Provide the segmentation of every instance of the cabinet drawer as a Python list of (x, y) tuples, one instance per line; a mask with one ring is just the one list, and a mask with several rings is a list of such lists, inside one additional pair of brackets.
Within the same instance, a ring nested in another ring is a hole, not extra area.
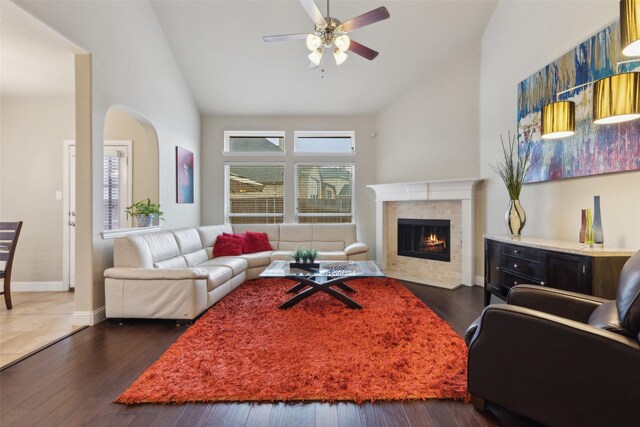
[[(502, 268), (508, 271), (538, 279), (542, 278), (542, 268), (540, 262), (532, 261), (527, 259), (519, 258), (515, 258), (511, 256), (507, 255), (503, 255), (502, 262)], [(537, 280), (538, 282), (541, 280)]]
[(539, 285), (541, 282), (536, 282), (530, 279), (525, 278), (521, 276), (504, 271), (503, 271), (501, 275), (501, 285), (505, 294), (514, 286), (520, 284), (528, 284)]
[(514, 245), (506, 244), (502, 244), (502, 254), (522, 258), (528, 259), (534, 261), (542, 261), (542, 251), (539, 249), (531, 248), (523, 246)]

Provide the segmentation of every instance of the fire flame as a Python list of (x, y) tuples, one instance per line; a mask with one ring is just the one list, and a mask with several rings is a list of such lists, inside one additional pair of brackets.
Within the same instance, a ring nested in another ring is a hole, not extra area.
[(439, 246), (443, 248), (443, 249), (446, 248), (446, 242), (443, 240), (438, 239), (438, 237), (434, 234), (430, 234), (429, 236), (425, 238), (425, 246), (428, 248), (436, 246)]

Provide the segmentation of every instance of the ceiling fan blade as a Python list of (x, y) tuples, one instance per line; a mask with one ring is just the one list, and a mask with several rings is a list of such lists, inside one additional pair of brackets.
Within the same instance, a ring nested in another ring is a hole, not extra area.
[(349, 51), (359, 55), (369, 60), (373, 60), (378, 56), (379, 52), (371, 49), (351, 39), (348, 51)]
[(327, 23), (323, 15), (313, 0), (299, 0), (299, 2), (305, 10), (312, 20), (316, 26), (321, 27), (327, 27)]
[(383, 6), (365, 13), (361, 15), (351, 19), (341, 24), (342, 30), (345, 32), (349, 32), (362, 27), (387, 19), (391, 16), (385, 6)]
[(308, 33), (297, 33), (299, 34), (295, 34), (277, 35), (263, 36), (263, 40), (266, 42), (275, 42), (284, 41), (301, 40), (305, 39), (308, 35)]

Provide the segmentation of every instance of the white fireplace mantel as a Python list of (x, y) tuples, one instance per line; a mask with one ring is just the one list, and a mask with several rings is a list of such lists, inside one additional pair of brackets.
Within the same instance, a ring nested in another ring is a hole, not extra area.
[(475, 190), (476, 184), (482, 180), (476, 178), (462, 179), (381, 184), (367, 185), (375, 192), (376, 200), (376, 255), (377, 261), (384, 270), (386, 266), (386, 216), (385, 203), (400, 201), (461, 201), (462, 211), (462, 250), (461, 254), (462, 270), (462, 284), (473, 285), (474, 269), (474, 210)]

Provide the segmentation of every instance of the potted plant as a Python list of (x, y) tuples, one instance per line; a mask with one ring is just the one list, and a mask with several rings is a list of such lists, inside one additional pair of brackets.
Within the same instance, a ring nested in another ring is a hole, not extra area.
[(160, 204), (152, 203), (149, 198), (139, 201), (126, 208), (125, 211), (129, 216), (136, 218), (137, 227), (148, 227), (152, 224), (154, 217), (165, 220), (161, 217), (165, 214), (160, 210)]
[(318, 251), (315, 249), (308, 249), (306, 252), (307, 257), (310, 263), (314, 263), (314, 262), (318, 255)]
[(513, 237), (519, 237), (522, 230), (526, 222), (526, 215), (520, 203), (519, 199), (524, 180), (528, 171), (532, 164), (530, 159), (532, 147), (531, 141), (526, 144), (526, 148), (523, 154), (519, 154), (518, 147), (517, 133), (512, 136), (509, 131), (508, 136), (508, 142), (506, 145), (502, 135), (500, 136), (503, 154), (503, 161), (491, 166), (494, 171), (501, 177), (507, 189), (510, 199), (509, 206), (505, 214), (505, 220), (509, 233)]
[(301, 248), (297, 248), (293, 253), (292, 256), (294, 259), (296, 263), (300, 263), (303, 258), (305, 253), (305, 249)]

